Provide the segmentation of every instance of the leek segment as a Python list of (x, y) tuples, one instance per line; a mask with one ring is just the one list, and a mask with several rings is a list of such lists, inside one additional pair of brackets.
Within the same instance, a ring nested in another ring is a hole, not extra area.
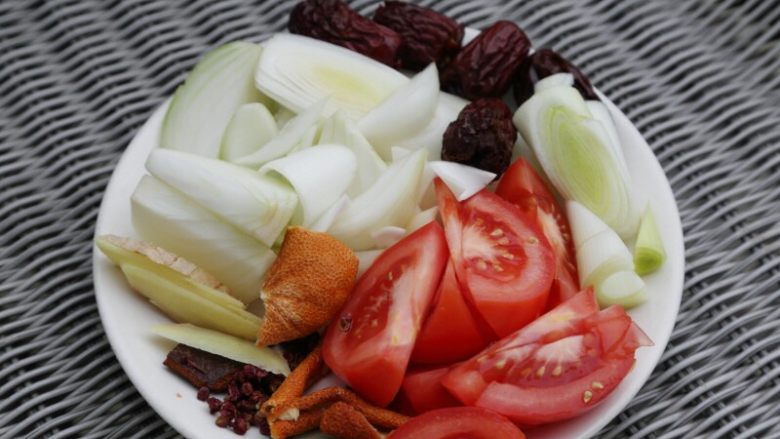
[(289, 34), (277, 34), (264, 44), (264, 50), (255, 70), (255, 83), (257, 88), (285, 107), (297, 113), (301, 112), (324, 98), (330, 98), (328, 106), (328, 114), (338, 109), (343, 110), (353, 120), (358, 120), (390, 95), (398, 88), (408, 82), (408, 78), (394, 69), (348, 49), (311, 38)]
[(249, 303), (257, 299), (263, 276), (275, 259), (275, 254), (265, 245), (221, 220), (215, 215), (163, 182), (151, 176), (144, 176), (131, 197), (131, 213), (133, 226), (142, 239), (152, 242), (184, 258), (205, 269), (230, 288), (233, 295), (244, 303)]
[(254, 86), (253, 79), (255, 69), (262, 50), (261, 46), (245, 42), (233, 42), (220, 47), (206, 54), (190, 73), (183, 84), (176, 89), (162, 125), (160, 142), (163, 147), (215, 158), (219, 156), (222, 136), (232, 116), (240, 106), (253, 102), (260, 102), (266, 99)]
[(224, 221), (268, 246), (272, 246), (277, 237), (284, 231), (295, 211), (298, 201), (296, 194), (290, 186), (279, 180), (233, 164), (172, 150), (158, 149), (152, 151), (145, 165), (151, 174), (180, 192)]
[(652, 273), (662, 266), (666, 258), (666, 254), (654, 216), (651, 210), (648, 208), (641, 221), (638, 235), (635, 247), (634, 261), (636, 273), (643, 276)]
[(514, 117), (515, 125), (532, 148), (541, 165), (555, 187), (564, 198), (581, 203), (605, 222), (624, 239), (629, 239), (636, 235), (639, 219), (637, 205), (626, 164), (621, 151), (603, 122), (593, 117), (588, 106), (576, 89), (569, 86), (549, 86), (538, 91), (518, 109)]
[(576, 251), (576, 259), (582, 288), (593, 287), (600, 305), (604, 307), (617, 304), (626, 307), (638, 306), (646, 300), (645, 285), (641, 278), (636, 275), (632, 256), (625, 244), (615, 232), (597, 216), (580, 203), (568, 200), (566, 207)]
[(416, 213), (417, 204), (416, 195), (419, 183), (425, 167), (427, 152), (423, 149), (411, 154), (390, 166), (369, 189), (354, 200), (337, 218), (329, 233), (357, 252), (376, 248), (372, 233), (377, 230), (390, 226), (405, 227)]

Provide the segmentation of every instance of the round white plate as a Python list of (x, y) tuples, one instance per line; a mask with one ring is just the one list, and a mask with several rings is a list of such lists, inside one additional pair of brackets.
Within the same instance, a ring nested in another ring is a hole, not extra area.
[[(649, 297), (647, 303), (630, 311), (632, 317), (656, 344), (652, 347), (639, 349), (636, 366), (615, 391), (595, 409), (578, 418), (527, 432), (529, 439), (553, 439), (586, 438), (595, 434), (624, 408), (644, 384), (661, 356), (670, 337), (680, 304), (683, 285), (684, 253), (682, 230), (675, 199), (662, 168), (648, 145), (626, 116), (609, 101), (604, 99), (615, 121), (631, 174), (637, 187), (649, 196), (668, 255), (666, 263), (659, 271), (645, 278)], [(196, 389), (162, 365), (167, 353), (175, 345), (150, 334), (149, 327), (169, 320), (143, 298), (131, 290), (120, 272), (96, 249), (93, 258), (95, 292), (102, 321), (114, 352), (131, 381), (154, 410), (179, 432), (190, 439), (237, 439), (231, 431), (216, 427), (205, 403), (196, 400)], [(157, 147), (162, 120), (168, 103), (156, 110), (132, 141), (120, 160), (108, 185), (100, 210), (95, 234), (113, 234), (123, 236), (136, 236), (130, 221), (130, 196), (144, 173), (144, 163), (151, 150)], [(253, 428), (248, 436), (259, 437), (257, 430)]]

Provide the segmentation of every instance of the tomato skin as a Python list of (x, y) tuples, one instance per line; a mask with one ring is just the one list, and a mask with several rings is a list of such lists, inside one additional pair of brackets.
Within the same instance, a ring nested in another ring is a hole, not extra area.
[(432, 222), (414, 232), (383, 252), (370, 268), (361, 276), (344, 306), (327, 329), (323, 343), (323, 358), (334, 373), (369, 401), (382, 407), (390, 403), (400, 388), (416, 338), (439, 283), (448, 259), (448, 251), (443, 230), (436, 222)]
[(457, 280), (453, 264), (449, 262), (434, 301), (430, 315), (426, 318), (415, 345), (411, 359), (412, 363), (421, 364), (449, 364), (466, 359), (483, 349), (494, 339), (481, 327), (479, 322), (475, 319), (470, 306), (466, 303), (465, 294)]
[(454, 407), (462, 405), (455, 397), (451, 395), (441, 383), (441, 379), (448, 373), (450, 367), (440, 367), (442, 368), (409, 370), (404, 379), (399, 395), (399, 399), (403, 400), (405, 405), (410, 409), (413, 414), (419, 414), (441, 408)]
[(499, 341), (469, 360), (451, 369), (441, 380), (444, 387), (464, 404), (482, 407), (498, 412), (519, 424), (528, 426), (545, 424), (574, 417), (590, 409), (614, 390), (630, 370), (634, 360), (634, 352), (638, 348), (652, 343), (621, 307), (615, 306), (599, 311), (593, 292), (589, 288), (562, 304), (514, 334)]
[(554, 273), (554, 255), (542, 232), (533, 220), (529, 218), (515, 206), (485, 189), (458, 206), (446, 185), (437, 180), (436, 185), (437, 197), (457, 278), (467, 295), (466, 302), (472, 304), (479, 315), (477, 319), (485, 322), (498, 338), (511, 333), (534, 320), (544, 309)]
[(520, 429), (507, 419), (491, 411), (475, 407), (456, 407), (431, 411), (412, 419), (389, 435), (387, 439), (523, 439), (527, 438)]
[(579, 291), (579, 281), (576, 264), (575, 249), (568, 220), (563, 210), (545, 182), (525, 159), (519, 157), (508, 169), (503, 175), (496, 190), (496, 194), (508, 201), (516, 205), (527, 214), (537, 220), (552, 247), (556, 257), (556, 272), (551, 287), (547, 309), (551, 309), (572, 297)]

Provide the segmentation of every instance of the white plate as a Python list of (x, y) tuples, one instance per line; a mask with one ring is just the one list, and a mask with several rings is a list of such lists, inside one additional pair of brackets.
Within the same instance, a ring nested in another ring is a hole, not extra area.
[[(640, 349), (637, 353), (637, 363), (633, 370), (613, 393), (597, 407), (579, 418), (527, 432), (529, 439), (553, 439), (586, 438), (592, 436), (608, 423), (625, 407), (646, 381), (662, 354), (671, 334), (681, 300), (684, 269), (684, 254), (682, 230), (675, 199), (663, 170), (646, 142), (624, 114), (609, 101), (604, 99), (615, 121), (631, 173), (638, 188), (648, 194), (668, 253), (667, 261), (659, 271), (646, 277), (649, 299), (647, 303), (629, 312), (655, 343), (653, 347)], [(196, 389), (161, 365), (167, 353), (174, 345), (152, 335), (147, 328), (169, 320), (140, 296), (132, 292), (122, 275), (99, 251), (95, 250), (93, 260), (95, 291), (101, 318), (113, 350), (131, 381), (150, 405), (173, 427), (187, 438), (236, 439), (236, 434), (215, 426), (206, 404), (196, 399)], [(96, 235), (109, 233), (122, 236), (135, 236), (130, 219), (130, 196), (144, 172), (144, 162), (150, 151), (157, 146), (166, 105), (159, 107), (134, 138), (120, 160), (109, 183), (100, 210), (96, 228)], [(257, 429), (250, 434), (258, 438)]]

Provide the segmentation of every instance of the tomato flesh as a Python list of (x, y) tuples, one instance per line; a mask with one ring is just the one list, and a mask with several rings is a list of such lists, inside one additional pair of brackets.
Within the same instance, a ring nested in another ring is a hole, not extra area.
[(405, 377), (398, 397), (403, 401), (403, 405), (409, 408), (412, 414), (421, 414), (432, 410), (449, 407), (453, 407), (462, 405), (459, 400), (452, 396), (441, 383), (441, 379), (448, 373), (450, 367), (440, 367), (442, 368), (428, 369), (409, 370)]
[(579, 282), (576, 264), (575, 250), (569, 223), (563, 211), (544, 181), (524, 158), (518, 158), (508, 169), (502, 177), (496, 190), (496, 194), (519, 207), (525, 213), (536, 220), (543, 231), (555, 254), (555, 275), (551, 286), (548, 309), (552, 308), (574, 296), (579, 290)]
[(483, 190), (453, 209), (449, 188), (437, 180), (436, 189), (448, 243), (457, 278), (467, 296), (466, 303), (472, 303), (481, 318), (499, 338), (509, 334), (533, 321), (544, 309), (554, 273), (554, 255), (542, 232), (535, 223), (517, 208), (489, 191)]
[(377, 405), (385, 406), (393, 399), (400, 387), (419, 330), (441, 278), (447, 261), (448, 252), (442, 227), (433, 222), (416, 231), (382, 253), (370, 268), (361, 276), (344, 306), (327, 330), (323, 344), (323, 358), (333, 372), (369, 401)]
[(453, 264), (449, 263), (440, 285), (430, 314), (426, 319), (418, 337), (412, 354), (411, 361), (418, 364), (448, 364), (465, 359), (480, 351), (494, 339), (481, 326), (475, 318), (471, 308), (466, 302), (464, 293), (455, 275), (455, 270)]
[(622, 308), (616, 306), (599, 311), (591, 290), (580, 293), (511, 336), (501, 340), (473, 358), (452, 369), (442, 380), (443, 385), (464, 404), (474, 405), (496, 411), (521, 425), (540, 425), (574, 417), (592, 408), (615, 388), (630, 370), (634, 360), (634, 350), (648, 344), (649, 340)]
[(434, 410), (412, 419), (390, 434), (387, 439), (522, 439), (526, 437), (520, 429), (507, 419), (491, 411), (475, 407), (457, 407)]

